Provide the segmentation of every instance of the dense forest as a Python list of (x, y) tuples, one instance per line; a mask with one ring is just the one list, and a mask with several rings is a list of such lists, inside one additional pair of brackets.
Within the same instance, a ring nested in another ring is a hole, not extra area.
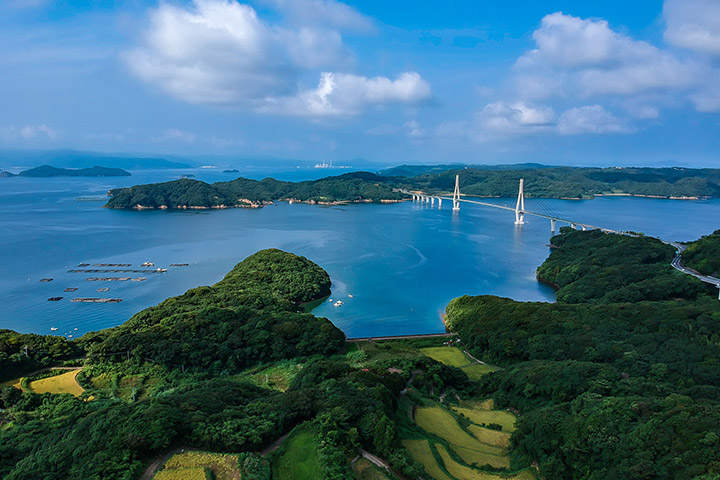
[[(672, 250), (653, 239), (566, 230), (551, 240), (556, 248), (537, 272), (560, 287), (556, 304), (520, 302), (490, 296), (464, 297), (453, 300), (447, 308), (449, 326), (460, 335), (474, 356), (505, 368), (482, 378), (480, 392), (492, 395), (498, 405), (520, 410), (520, 422), (512, 440), (514, 460), (521, 464), (535, 460), (546, 479), (683, 479), (716, 478), (720, 471), (720, 303), (713, 296), (704, 294), (704, 285), (692, 277), (678, 287), (682, 278), (660, 267), (672, 257)], [(657, 282), (643, 281), (643, 275), (657, 275)]]
[(702, 274), (720, 276), (720, 229), (711, 234), (704, 236), (698, 240), (689, 243), (686, 248), (682, 253), (682, 261), (683, 265), (694, 269)]
[(86, 348), (90, 357), (107, 357), (116, 352), (129, 352), (125, 355), (173, 366), (211, 368), (217, 371), (237, 371), (260, 360), (266, 361), (318, 354), (327, 354), (337, 351), (344, 344), (344, 334), (327, 320), (300, 312), (302, 303), (330, 295), (330, 278), (325, 271), (305, 258), (274, 249), (257, 252), (237, 265), (221, 281), (210, 287), (199, 287), (140, 312), (118, 327), (83, 337), (79, 343)]
[(433, 172), (406, 179), (407, 183), (415, 188), (430, 192), (453, 192), (456, 174), (460, 176), (461, 192), (465, 194), (494, 197), (516, 197), (520, 178), (524, 179), (526, 197), (547, 198), (592, 198), (596, 195), (609, 194), (622, 194), (667, 197), (720, 197), (720, 169), (656, 168), (592, 168), (570, 167), (524, 168), (516, 170), (497, 170), (469, 167), (460, 169), (452, 169), (437, 173)]
[(395, 188), (392, 179), (365, 172), (357, 172), (318, 180), (293, 183), (279, 181), (269, 178), (259, 181), (241, 178), (232, 181), (209, 184), (196, 180), (184, 179), (157, 184), (142, 185), (110, 191), (111, 197), (106, 206), (110, 208), (175, 208), (192, 207), (215, 208), (241, 206), (251, 207), (264, 205), (277, 200), (294, 200), (312, 203), (362, 202), (398, 201), (408, 197)]
[(557, 287), (556, 299), (566, 303), (602, 303), (635, 302), (646, 300), (695, 299), (700, 293), (711, 293), (712, 288), (688, 275), (675, 270), (670, 264), (675, 254), (675, 248), (651, 237), (636, 237), (605, 234), (598, 230), (589, 231), (580, 236), (568, 227), (563, 227), (560, 234), (552, 238), (553, 253), (537, 270), (537, 279)]

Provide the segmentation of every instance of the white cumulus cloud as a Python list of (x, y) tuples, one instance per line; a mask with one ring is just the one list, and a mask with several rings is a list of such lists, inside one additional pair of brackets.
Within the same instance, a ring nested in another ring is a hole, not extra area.
[(430, 86), (416, 72), (407, 72), (400, 75), (394, 80), (384, 77), (377, 77), (369, 78), (352, 74), (323, 72), (316, 88), (299, 92), (296, 96), (272, 99), (264, 106), (264, 110), (271, 112), (284, 113), (295, 115), (324, 116), (351, 115), (359, 113), (361, 109), (369, 105), (383, 105), (395, 103), (418, 103), (430, 97)]
[[(371, 78), (332, 70), (346, 67), (352, 55), (344, 46), (340, 28), (365, 29), (370, 21), (350, 7), (334, 0), (266, 0), (283, 11), (292, 21), (286, 24), (272, 23), (260, 17), (252, 6), (233, 0), (194, 0), (186, 8), (164, 3), (150, 13), (150, 24), (141, 46), (127, 53), (125, 58), (132, 71), (142, 79), (181, 100), (193, 103), (221, 105), (275, 113), (314, 116), (357, 114), (367, 105), (390, 103), (415, 103), (429, 96), (430, 86), (415, 72), (404, 73), (394, 80), (386, 77)], [(301, 88), (302, 78), (319, 74), (319, 83), (316, 89)]]
[(672, 44), (682, 48), (706, 54), (720, 55), (720, 3), (716, 0), (666, 0), (664, 4), (663, 13), (667, 24), (667, 28), (664, 35), (666, 41)]
[(547, 107), (535, 107), (522, 102), (507, 103), (501, 101), (492, 103), (486, 105), (478, 115), (482, 129), (486, 131), (490, 130), (500, 133), (527, 133), (535, 131), (547, 131), (552, 123), (554, 118), (554, 113), (552, 109)]
[(669, 53), (643, 41), (638, 41), (611, 29), (606, 20), (583, 19), (558, 12), (544, 17), (539, 28), (532, 35), (538, 46), (520, 57), (516, 64), (519, 85), (523, 94), (530, 98), (541, 98), (561, 95), (584, 98), (600, 95), (633, 95), (654, 91), (690, 87), (695, 81), (699, 69), (693, 62), (682, 62)]
[(597, 134), (608, 133), (627, 133), (631, 131), (622, 121), (614, 116), (599, 105), (592, 105), (573, 108), (566, 111), (559, 117), (557, 127), (559, 133), (565, 135), (571, 135), (591, 133)]

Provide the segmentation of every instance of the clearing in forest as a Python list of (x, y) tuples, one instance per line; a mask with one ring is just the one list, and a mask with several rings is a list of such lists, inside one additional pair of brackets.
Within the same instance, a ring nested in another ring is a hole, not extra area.
[(315, 437), (311, 431), (302, 430), (291, 435), (279, 449), (273, 465), (273, 473), (272, 478), (280, 480), (316, 480), (319, 470), (321, 470), (317, 452), (317, 445)]
[(78, 397), (85, 391), (77, 382), (76, 377), (81, 370), (77, 370), (71, 370), (61, 374), (45, 378), (31, 382), (28, 385), (31, 391), (41, 394), (42, 393), (50, 393), (55, 394), (68, 393)]
[(153, 480), (198, 479), (213, 478), (217, 480), (240, 480), (241, 476), (238, 465), (238, 455), (190, 451), (173, 455), (166, 461), (162, 468), (153, 478)]
[(424, 354), (433, 359), (448, 366), (461, 367), (473, 363), (458, 347), (429, 347), (420, 349)]

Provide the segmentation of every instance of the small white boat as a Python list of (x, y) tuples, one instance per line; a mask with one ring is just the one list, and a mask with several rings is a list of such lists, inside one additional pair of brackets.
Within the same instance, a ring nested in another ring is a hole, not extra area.
[(51, 327), (51, 331), (56, 331), (59, 329), (56, 327)]
[(329, 299), (328, 302), (331, 303), (333, 302), (333, 299)]
[(336, 307), (339, 307), (343, 305), (343, 302), (342, 301), (338, 301), (334, 303), (335, 308)]
[(348, 295), (349, 298), (353, 298), (353, 295), (351, 294)]
[(68, 335), (68, 338), (73, 338), (73, 335)]

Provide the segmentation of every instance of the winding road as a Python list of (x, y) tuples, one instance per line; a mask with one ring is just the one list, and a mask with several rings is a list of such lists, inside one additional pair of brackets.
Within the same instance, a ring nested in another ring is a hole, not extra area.
[[(720, 289), (720, 279), (711, 276), (703, 275), (693, 269), (683, 266), (681, 262), (682, 258), (681, 256), (682, 252), (686, 247), (681, 244), (673, 242), (668, 242), (668, 244), (676, 248), (676, 255), (671, 263), (672, 267), (681, 272), (692, 276), (706, 283), (714, 285), (719, 289)], [(720, 291), (718, 297), (720, 300)]]

